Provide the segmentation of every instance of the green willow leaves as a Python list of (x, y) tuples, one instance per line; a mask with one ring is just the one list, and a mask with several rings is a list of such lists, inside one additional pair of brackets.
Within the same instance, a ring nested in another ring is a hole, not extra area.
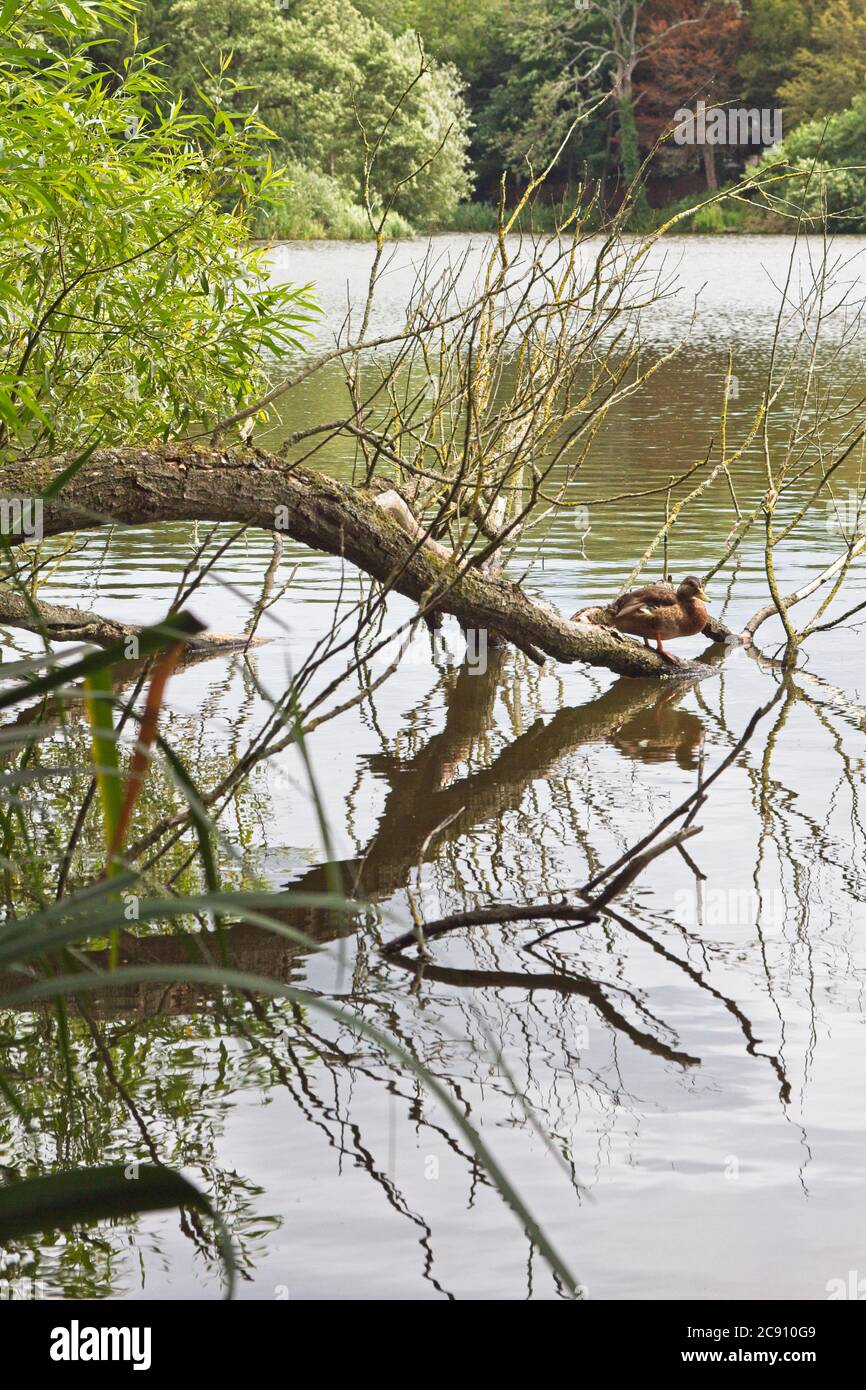
[(105, 25), (131, 24), (133, 9), (122, 0), (85, 4), (6, 5), (0, 15), (0, 456), (38, 456), (49, 451), (169, 437), (187, 424), (220, 418), (259, 395), (267, 357), (297, 348), (315, 311), (309, 289), (263, 282), (264, 251), (249, 244), (249, 221), (259, 204), (281, 194), (285, 183), (268, 158), (270, 132), (255, 115), (230, 120), (220, 109), (233, 84), (222, 74), (209, 107), (193, 112), (166, 90), (153, 58), (134, 50), (118, 75), (97, 70), (92, 44)]

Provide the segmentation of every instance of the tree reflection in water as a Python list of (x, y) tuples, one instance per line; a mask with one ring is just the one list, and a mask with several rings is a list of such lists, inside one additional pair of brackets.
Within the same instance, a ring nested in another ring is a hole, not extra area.
[[(503, 867), (514, 900), (531, 899), (546, 850), (536, 842), (537, 818), (555, 808), (557, 821), (581, 845), (590, 873), (606, 861), (599, 841), (616, 832), (616, 796), (588, 772), (570, 773), (588, 745), (609, 745), (626, 769), (668, 763), (696, 775), (709, 733), (718, 749), (738, 741), (724, 718), (724, 701), (706, 685), (694, 688), (698, 712), (685, 707), (693, 690), (623, 679), (583, 704), (532, 720), (530, 678), (522, 658), (497, 651), (486, 672), (441, 670), (445, 723), (406, 757), (387, 748), (368, 759), (368, 771), (388, 789), (375, 833), (356, 857), (314, 866), (292, 881), (293, 889), (326, 890), (335, 868), (345, 889), (371, 905), (351, 923), (308, 909), (283, 914), (326, 949), (313, 984), (394, 1035), (474, 1113), (482, 1096), (496, 1124), (539, 1127), (565, 1167), (579, 1205), (594, 1183), (575, 1163), (572, 1132), (588, 1112), (597, 1138), (596, 1175), (616, 1125), (640, 1126), (643, 1103), (622, 1066), (629, 1046), (688, 1084), (702, 1072), (701, 1049), (664, 1012), (670, 989), (653, 991), (647, 953), (715, 1016), (722, 1010), (738, 1032), (743, 1057), (760, 1064), (785, 1108), (793, 1095), (783, 1049), (762, 1041), (766, 1010), (757, 1026), (725, 963), (726, 946), (701, 926), (701, 839), (695, 841), (696, 920), (689, 925), (672, 919), (669, 903), (628, 902), (600, 923), (530, 949), (531, 923), (436, 941), (430, 961), (409, 952), (384, 960), (378, 950), (395, 915), (405, 917), (406, 892), (424, 893), (425, 873), (465, 894), (471, 882), (482, 883), (481, 855)], [(435, 1269), (435, 1223), (402, 1188), (393, 1167), (394, 1129), (437, 1143), (463, 1166), (472, 1193), (489, 1181), (440, 1113), (389, 1057), (345, 1028), (326, 1028), (296, 1007), (250, 1000), (235, 1005), (193, 985), (147, 985), (108, 992), (73, 1020), (73, 1073), (66, 1076), (58, 1050), (45, 1044), (55, 1024), (48, 1014), (6, 1023), (7, 1056), (40, 1124), (37, 1132), (15, 1117), (8, 1122), (0, 1151), (11, 1172), (137, 1157), (194, 1170), (230, 1221), (249, 1277), (279, 1220), (259, 1187), (219, 1162), (220, 1134), (237, 1095), (283, 1091), (332, 1152), (367, 1174), (391, 1209), (416, 1229), (423, 1276), (439, 1294), (450, 1294)], [(832, 739), (838, 761), (838, 795), (847, 788), (855, 831), (862, 840), (858, 770), (845, 746), (844, 727), (864, 728), (864, 712), (818, 679), (789, 676), (768, 739), (741, 757), (759, 827), (754, 876), (759, 911), (750, 963), (758, 961), (784, 1043), (784, 1021), (773, 968), (774, 945), (761, 926), (761, 868), (773, 856), (789, 888), (795, 941), (808, 942), (810, 891), (821, 864), (838, 873), (859, 902), (860, 870), (842, 855), (829, 828), (804, 811), (773, 770), (774, 753), (795, 710), (806, 709)], [(128, 1232), (102, 1227), (52, 1250), (34, 1245), (10, 1253), (11, 1269), (52, 1280), (68, 1294), (105, 1294), (117, 1287)], [(223, 932), (229, 961), (240, 969), (287, 982), (310, 977), (310, 950), (247, 923)], [(202, 932), (137, 936), (131, 932), (121, 944), (124, 962), (182, 964), (214, 946)], [(181, 1229), (195, 1249), (205, 1280), (216, 1277), (216, 1256), (197, 1218), (182, 1212)], [(522, 729), (494, 750), (492, 729), (499, 698), (520, 704)], [(371, 1093), (389, 1107), (389, 1138), (367, 1131)], [(506, 822), (523, 845), (517, 852), (502, 839)], [(151, 1237), (150, 1250), (159, 1259), (159, 1237)], [(516, 1068), (517, 1096), (507, 1081)], [(636, 951), (644, 969), (629, 968)]]

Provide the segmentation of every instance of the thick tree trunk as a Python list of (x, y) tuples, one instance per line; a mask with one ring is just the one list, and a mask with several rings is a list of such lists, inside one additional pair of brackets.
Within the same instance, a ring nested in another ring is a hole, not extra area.
[(716, 163), (716, 151), (714, 146), (706, 142), (703, 146), (703, 156), (704, 168), (708, 191), (717, 191), (719, 186)]
[[(710, 669), (690, 662), (673, 668), (655, 653), (606, 629), (568, 619), (503, 577), (482, 573), (464, 560), (460, 565), (439, 546), (423, 543), (411, 518), (398, 521), (377, 503), (376, 495), (254, 449), (218, 449), (187, 445), (97, 451), (54, 499), (44, 502), (43, 534), (53, 535), (110, 523), (143, 524), (181, 520), (244, 523), (290, 536), (297, 541), (346, 560), (389, 587), (433, 611), (454, 615), (464, 628), (496, 633), (538, 661), (540, 652), (561, 662), (583, 662), (625, 675), (663, 677), (709, 673)], [(0, 482), (3, 496), (23, 498), (40, 495), (72, 460), (65, 456), (4, 469)]]

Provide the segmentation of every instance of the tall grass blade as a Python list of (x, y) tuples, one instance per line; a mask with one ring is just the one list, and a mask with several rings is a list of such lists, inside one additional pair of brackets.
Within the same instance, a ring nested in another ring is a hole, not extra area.
[[(99, 670), (84, 679), (84, 703), (87, 720), (90, 727), (93, 762), (93, 774), (96, 781), (102, 817), (103, 833), (106, 849), (106, 877), (113, 878), (121, 867), (115, 857), (115, 847), (120, 829), (124, 801), (116, 734), (113, 719), (113, 686), (108, 670)], [(115, 930), (110, 935), (110, 956), (112, 969), (119, 963), (119, 933)]]

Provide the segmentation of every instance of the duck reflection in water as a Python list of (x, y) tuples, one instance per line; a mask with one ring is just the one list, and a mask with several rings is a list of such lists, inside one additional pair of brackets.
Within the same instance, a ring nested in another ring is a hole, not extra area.
[(661, 694), (655, 703), (644, 708), (611, 733), (610, 741), (625, 756), (651, 765), (674, 760), (680, 768), (686, 771), (695, 771), (699, 764), (704, 735), (704, 724), (698, 715), (678, 707), (687, 690), (678, 687)]

